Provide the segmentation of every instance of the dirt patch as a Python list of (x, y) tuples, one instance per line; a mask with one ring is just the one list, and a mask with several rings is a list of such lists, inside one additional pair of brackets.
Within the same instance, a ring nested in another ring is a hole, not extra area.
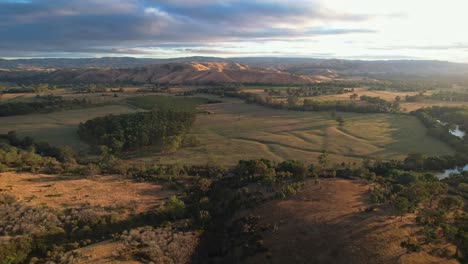
[(137, 264), (142, 262), (131, 260), (117, 260), (118, 251), (123, 249), (124, 245), (120, 242), (110, 241), (105, 241), (100, 243), (95, 244), (66, 253), (68, 263), (75, 264), (84, 263), (105, 264)]
[(58, 176), (11, 173), (2, 173), (0, 176), (0, 192), (6, 192), (14, 194), (19, 200), (35, 206), (46, 205), (53, 208), (76, 208), (84, 206), (107, 208), (125, 213), (140, 213), (155, 209), (167, 198), (174, 193), (166, 190), (160, 185), (149, 183), (137, 183), (122, 176), (99, 176), (92, 178), (86, 178), (67, 176)]

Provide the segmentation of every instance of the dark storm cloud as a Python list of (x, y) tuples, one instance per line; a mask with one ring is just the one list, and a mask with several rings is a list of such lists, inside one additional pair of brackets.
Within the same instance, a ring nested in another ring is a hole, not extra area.
[(366, 15), (337, 13), (324, 9), (316, 1), (249, 1), (245, 0), (225, 1), (178, 0), (174, 1), (130, 0), (125, 1), (111, 0), (0, 0), (0, 56), (9, 57), (38, 53), (44, 54), (61, 52), (65, 53), (148, 54), (142, 47), (174, 48), (179, 47), (199, 47), (207, 43), (251, 40), (255, 41), (268, 38), (281, 39), (352, 33), (371, 33), (365, 29), (331, 29), (310, 27), (312, 21), (359, 21), (369, 19)]

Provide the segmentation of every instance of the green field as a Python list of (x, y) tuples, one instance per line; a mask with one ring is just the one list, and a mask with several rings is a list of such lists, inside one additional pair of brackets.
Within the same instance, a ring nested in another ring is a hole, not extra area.
[(0, 118), (0, 133), (16, 130), (20, 136), (30, 136), (38, 140), (43, 140), (58, 146), (69, 145), (79, 151), (87, 150), (87, 146), (79, 140), (76, 134), (77, 124), (101, 115), (129, 113), (139, 111), (134, 106), (149, 110), (155, 105), (164, 109), (175, 109), (189, 111), (200, 109), (203, 113), (198, 114), (196, 122), (191, 132), (199, 141), (199, 145), (195, 147), (185, 147), (172, 154), (158, 155), (148, 149), (138, 152), (132, 158), (139, 160), (166, 163), (182, 162), (196, 164), (204, 164), (210, 161), (228, 165), (235, 163), (241, 159), (250, 159), (265, 158), (274, 160), (293, 159), (308, 161), (315, 161), (322, 150), (327, 149), (333, 161), (359, 161), (366, 157), (386, 159), (401, 158), (412, 151), (432, 155), (453, 154), (452, 150), (442, 142), (426, 135), (426, 130), (416, 118), (410, 115), (337, 113), (345, 119), (345, 126), (339, 126), (328, 112), (301, 112), (272, 109), (252, 104), (247, 104), (238, 99), (222, 98), (223, 103), (215, 104), (204, 104), (212, 100), (221, 99), (214, 96), (187, 97), (151, 96), (128, 98), (132, 105), (119, 104), (90, 108), (63, 111), (45, 114), (38, 114)]
[(282, 90), (293, 89), (297, 89), (301, 87), (297, 86), (283, 86), (265, 85), (250, 85), (248, 86), (244, 86), (238, 87), (242, 90)]
[(63, 146), (68, 145), (79, 151), (87, 149), (87, 145), (80, 141), (76, 133), (77, 127), (79, 123), (93, 118), (110, 114), (120, 114), (129, 113), (137, 111), (133, 107), (126, 105), (108, 105), (104, 106), (82, 109), (78, 109), (62, 111), (44, 114), (35, 114), (18, 116), (0, 117), (0, 133), (4, 134), (10, 131), (16, 131), (21, 136), (30, 136), (39, 141), (43, 140), (57, 146)]
[(238, 100), (223, 98), (224, 103), (202, 106), (201, 108), (213, 114), (199, 115), (191, 134), (199, 139), (200, 145), (196, 147), (179, 149), (176, 153), (166, 155), (144, 156), (138, 157), (137, 160), (156, 161), (164, 163), (182, 162), (191, 163), (205, 163), (209, 161), (214, 161), (223, 164), (232, 164), (241, 159), (267, 158), (275, 160), (294, 159), (309, 161), (314, 161), (323, 149), (327, 149), (335, 161), (358, 161), (365, 157), (386, 159), (401, 158), (412, 152), (418, 152), (430, 155), (453, 154), (452, 150), (442, 142), (426, 135), (426, 130), (416, 118), (408, 115), (337, 113), (345, 118), (345, 125), (341, 128), (328, 112), (299, 112), (271, 109), (260, 106), (244, 103)]
[(152, 95), (147, 96), (143, 96), (135, 97), (127, 99), (128, 103), (135, 106), (143, 109), (150, 110), (156, 108), (156, 109), (171, 110), (187, 111), (194, 112), (198, 106), (208, 103), (209, 100), (205, 98), (195, 97), (178, 97), (168, 96)]

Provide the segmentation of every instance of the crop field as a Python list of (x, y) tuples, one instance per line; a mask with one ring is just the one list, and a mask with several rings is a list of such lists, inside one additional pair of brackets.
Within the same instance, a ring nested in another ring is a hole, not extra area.
[(208, 102), (209, 100), (205, 98), (193, 97), (180, 97), (168, 96), (152, 95), (147, 96), (142, 96), (130, 98), (126, 101), (130, 104), (143, 109), (150, 110), (154, 108), (159, 109), (168, 110), (191, 111), (189, 112), (196, 111), (197, 107)]
[(80, 141), (76, 133), (77, 127), (79, 123), (93, 118), (110, 114), (118, 114), (131, 113), (137, 111), (135, 108), (127, 105), (108, 105), (104, 106), (90, 108), (69, 110), (43, 114), (35, 114), (18, 116), (0, 117), (0, 133), (4, 134), (10, 131), (16, 131), (21, 136), (30, 136), (39, 141), (43, 140), (57, 146), (63, 146), (68, 145), (79, 151), (87, 149), (87, 145)]
[(272, 109), (250, 104), (246, 104), (239, 100), (223, 98), (223, 103), (200, 106), (200, 108), (211, 114), (199, 114), (191, 134), (199, 140), (199, 146), (183, 148), (172, 154), (158, 155), (140, 155), (134, 159), (149, 161), (158, 161), (164, 163), (180, 162), (202, 164), (211, 161), (228, 165), (235, 163), (241, 159), (250, 159), (265, 158), (274, 160), (293, 159), (308, 161), (315, 161), (322, 150), (328, 150), (331, 160), (340, 161), (358, 161), (364, 158), (380, 158), (384, 159), (401, 158), (412, 152), (418, 152), (430, 155), (453, 154), (452, 150), (442, 142), (426, 135), (426, 130), (420, 122), (414, 117), (406, 115), (337, 113), (345, 119), (345, 125), (341, 127), (328, 112), (300, 112)]

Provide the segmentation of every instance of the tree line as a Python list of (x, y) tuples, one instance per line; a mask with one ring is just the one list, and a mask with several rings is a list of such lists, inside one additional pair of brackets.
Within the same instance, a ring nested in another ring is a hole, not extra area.
[(270, 95), (264, 98), (259, 95), (242, 91), (235, 87), (220, 87), (216, 88), (198, 89), (197, 92), (202, 93), (214, 94), (220, 96), (224, 96), (237, 98), (245, 100), (248, 103), (256, 103), (265, 106), (278, 109), (284, 109), (300, 111), (337, 111), (346, 112), (369, 113), (380, 113), (399, 112), (399, 102), (392, 103), (378, 97), (362, 96), (361, 97), (362, 102), (357, 102), (354, 100), (322, 101), (310, 99), (305, 99), (301, 102), (297, 96), (289, 96), (286, 101), (276, 102)]
[(468, 131), (468, 111), (466, 108), (458, 107), (446, 107), (434, 106), (432, 107), (419, 109), (411, 113), (411, 114), (416, 116), (424, 125), (428, 130), (429, 134), (443, 141), (461, 153), (468, 153), (468, 137), (460, 138), (450, 133), (450, 130), (457, 124), (462, 131)]
[(92, 105), (90, 101), (85, 98), (80, 99), (76, 98), (72, 100), (64, 100), (61, 96), (57, 96), (49, 95), (43, 96), (37, 95), (34, 101), (30, 102), (12, 102), (0, 104), (0, 116), (4, 116), (25, 115), (33, 113), (41, 113), (54, 111), (63, 109), (78, 108), (84, 107)]

